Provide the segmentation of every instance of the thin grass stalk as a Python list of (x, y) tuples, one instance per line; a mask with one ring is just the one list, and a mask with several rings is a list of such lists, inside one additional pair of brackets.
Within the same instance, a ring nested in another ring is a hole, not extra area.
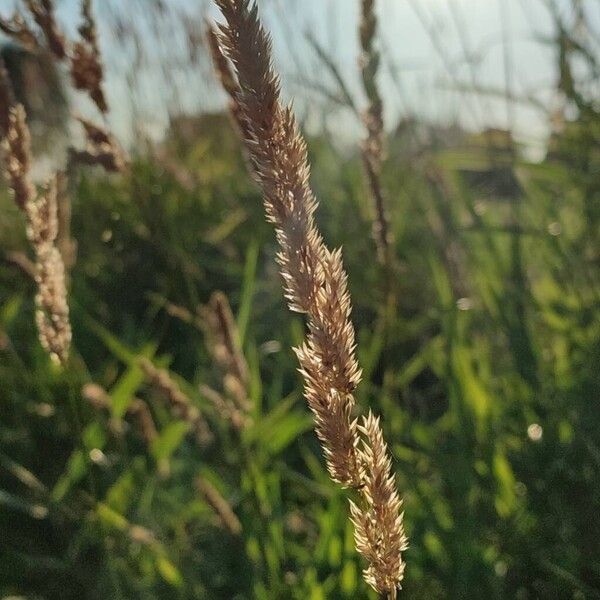
[(8, 133), (10, 122), (10, 110), (16, 103), (13, 86), (3, 58), (0, 55), (0, 138), (5, 138)]
[[(232, 62), (238, 85), (234, 98), (248, 126), (245, 142), (252, 161), (254, 174), (263, 191), (267, 219), (274, 224), (280, 249), (278, 257), (289, 307), (293, 311), (305, 314), (308, 322), (308, 332), (305, 342), (296, 350), (305, 384), (305, 396), (314, 415), (316, 432), (323, 446), (330, 477), (344, 487), (356, 488), (360, 499), (353, 507), (352, 514), (356, 526), (358, 551), (370, 562), (364, 577), (375, 590), (394, 598), (403, 576), (404, 566), (402, 554), (406, 546), (400, 503), (378, 419), (370, 417), (362, 420), (361, 428), (353, 414), (355, 402), (353, 393), (362, 375), (355, 356), (355, 333), (350, 319), (351, 305), (340, 250), (329, 251), (313, 221), (317, 203), (308, 182), (310, 173), (306, 146), (291, 108), (282, 105), (279, 79), (272, 67), (271, 40), (259, 21), (257, 6), (249, 0), (215, 0), (227, 22), (219, 27), (218, 39), (222, 52)], [(364, 523), (371, 523), (368, 536)]]
[(239, 536), (242, 532), (242, 525), (230, 504), (222, 495), (214, 485), (204, 478), (198, 477), (196, 480), (196, 486), (198, 490), (207, 502), (214, 510), (223, 526), (234, 536)]
[[(141, 435), (148, 446), (152, 445), (158, 437), (158, 434), (154, 420), (146, 403), (138, 398), (134, 399), (127, 409), (127, 415), (135, 419)], [(94, 383), (88, 383), (83, 386), (81, 393), (83, 398), (95, 409), (111, 412), (113, 405), (111, 397), (105, 389), (99, 385)]]
[(221, 292), (214, 292), (207, 306), (201, 308), (202, 322), (202, 327), (205, 332), (207, 348), (211, 354), (215, 364), (223, 374), (222, 383), (223, 394), (205, 385), (200, 386), (200, 391), (213, 405), (219, 414), (237, 430), (241, 431), (250, 422), (249, 379), (249, 369), (241, 349), (238, 331), (227, 297)]
[(383, 103), (378, 87), (377, 78), (380, 62), (380, 55), (376, 47), (377, 19), (375, 12), (375, 0), (361, 0), (361, 17), (359, 31), (360, 46), (362, 53), (359, 61), (363, 88), (368, 100), (368, 106), (362, 115), (367, 134), (362, 146), (362, 156), (369, 189), (373, 205), (374, 218), (372, 231), (380, 263), (390, 268), (392, 260), (392, 236), (384, 191), (381, 180), (381, 173), (385, 150), (385, 139), (383, 113)]

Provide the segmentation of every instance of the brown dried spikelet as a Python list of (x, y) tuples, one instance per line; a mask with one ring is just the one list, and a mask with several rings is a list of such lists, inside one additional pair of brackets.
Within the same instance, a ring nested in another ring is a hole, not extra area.
[(0, 17), (0, 30), (9, 37), (29, 51), (34, 51), (40, 47), (37, 38), (22, 15), (16, 12), (9, 18), (4, 18)]
[(79, 29), (81, 39), (73, 44), (71, 59), (71, 75), (75, 88), (87, 92), (102, 114), (108, 112), (108, 106), (103, 89), (104, 71), (98, 43), (96, 25), (92, 13), (91, 0), (82, 0), (82, 12), (83, 22)]
[(59, 28), (54, 15), (54, 6), (52, 0), (26, 0), (26, 5), (37, 24), (44, 34), (48, 47), (54, 56), (59, 60), (65, 59), (67, 54), (67, 45), (65, 37)]
[(204, 478), (198, 477), (196, 481), (196, 486), (199, 491), (216, 513), (224, 527), (234, 536), (239, 536), (242, 531), (242, 526), (237, 516), (228, 501), (222, 495), (213, 484)]
[(209, 303), (202, 311), (206, 326), (207, 340), (207, 346), (215, 361), (224, 372), (224, 387), (231, 396), (241, 410), (248, 411), (248, 367), (240, 347), (238, 332), (227, 297), (221, 292), (214, 292)]
[(201, 327), (205, 331), (206, 345), (222, 375), (222, 394), (206, 385), (200, 386), (200, 391), (213, 405), (219, 414), (237, 430), (241, 431), (250, 421), (249, 380), (248, 367), (241, 348), (237, 327), (227, 297), (221, 292), (215, 292), (211, 297), (209, 303), (200, 309)]
[(158, 437), (158, 434), (154, 420), (147, 404), (142, 400), (138, 398), (135, 398), (128, 408), (127, 413), (136, 419), (140, 432), (142, 436), (148, 445), (152, 444)]
[[(147, 444), (151, 444), (158, 436), (158, 434), (154, 420), (146, 403), (135, 397), (127, 409), (127, 414), (136, 420), (141, 435)], [(113, 405), (111, 397), (103, 387), (94, 383), (87, 383), (82, 388), (82, 397), (88, 402), (97, 410), (111, 410)]]
[(70, 149), (70, 160), (72, 165), (78, 164), (82, 164), (90, 166), (101, 166), (108, 172), (124, 172), (127, 168), (127, 160), (123, 151), (114, 137), (103, 128), (82, 117), (78, 116), (75, 118), (80, 122), (84, 129), (86, 136), (86, 150)]
[(174, 416), (189, 423), (199, 444), (204, 446), (212, 441), (213, 436), (204, 418), (196, 406), (195, 407), (190, 399), (181, 389), (166, 370), (156, 368), (150, 360), (143, 358), (138, 362), (149, 383), (157, 389), (167, 399), (172, 412)]

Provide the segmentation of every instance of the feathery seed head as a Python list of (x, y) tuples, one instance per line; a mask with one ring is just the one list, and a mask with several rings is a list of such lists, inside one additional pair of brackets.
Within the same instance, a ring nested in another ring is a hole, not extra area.
[(72, 336), (69, 314), (64, 264), (61, 254), (55, 245), (58, 229), (56, 179), (51, 179), (43, 194), (28, 202), (25, 209), (28, 217), (28, 235), (36, 254), (36, 281), (38, 285), (38, 291), (36, 295), (36, 320), (41, 344), (54, 360), (64, 364), (67, 360)]
[(171, 376), (167, 370), (159, 369), (148, 359), (143, 358), (138, 362), (141, 368), (150, 384), (156, 388), (168, 401), (171, 411), (175, 416), (190, 423), (192, 429), (198, 442), (201, 446), (205, 446), (212, 441), (213, 436), (204, 418), (198, 409)]
[(370, 565), (364, 571), (365, 579), (378, 593), (387, 593), (393, 598), (402, 581), (405, 565), (401, 555), (408, 547), (403, 524), (402, 503), (397, 493), (391, 463), (378, 418), (369, 413), (359, 428), (364, 437), (360, 455), (364, 470), (364, 486), (362, 490), (364, 505), (359, 506), (351, 502), (352, 519), (355, 526), (355, 537), (357, 549), (366, 559)]
[(9, 119), (7, 135), (3, 143), (5, 154), (7, 179), (16, 204), (21, 210), (25, 210), (26, 205), (35, 198), (35, 190), (29, 179), (29, 175), (31, 159), (31, 142), (29, 129), (26, 122), (26, 114), (23, 106), (19, 104), (9, 109)]
[(96, 26), (91, 7), (91, 0), (84, 0), (82, 4), (82, 12), (83, 22), (79, 29), (81, 39), (73, 45), (71, 60), (71, 76), (76, 89), (87, 91), (99, 110), (105, 114), (108, 110), (108, 106), (103, 89), (104, 72), (97, 36)]
[[(247, 129), (244, 138), (253, 166), (253, 172), (262, 189), (267, 220), (273, 224), (280, 249), (277, 258), (281, 271), (286, 298), (291, 310), (306, 314), (309, 330), (305, 341), (296, 351), (305, 385), (304, 393), (315, 420), (316, 433), (323, 446), (329, 472), (333, 480), (346, 487), (355, 487), (363, 498), (360, 506), (353, 505), (357, 547), (369, 562), (365, 577), (373, 587), (394, 597), (405, 567), (400, 554), (406, 544), (399, 512), (400, 505), (385, 444), (377, 421), (369, 417), (360, 430), (352, 414), (354, 403), (353, 392), (362, 377), (355, 355), (355, 334), (350, 318), (351, 304), (340, 250), (329, 251), (313, 221), (317, 203), (309, 184), (310, 171), (305, 143), (291, 109), (281, 103), (279, 80), (272, 67), (270, 38), (259, 22), (256, 4), (247, 0), (215, 0), (227, 22), (220, 26), (216, 41), (233, 66), (233, 79), (239, 82), (234, 97)], [(365, 437), (361, 446), (361, 430)]]
[(222, 292), (214, 292), (207, 306), (202, 308), (202, 313), (207, 340), (207, 346), (217, 364), (223, 370), (223, 388), (227, 398), (222, 398), (223, 404), (215, 395), (211, 389), (210, 398), (214, 405), (222, 404), (229, 406), (223, 411), (229, 419), (243, 420), (250, 408), (249, 395), (249, 382), (248, 367), (244, 356), (242, 352), (237, 327), (227, 298)]

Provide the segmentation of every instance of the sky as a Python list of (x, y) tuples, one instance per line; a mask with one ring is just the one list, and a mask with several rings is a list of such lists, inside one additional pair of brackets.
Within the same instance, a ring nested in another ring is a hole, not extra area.
[[(383, 61), (379, 80), (385, 99), (386, 125), (391, 130), (403, 116), (414, 115), (444, 124), (457, 122), (473, 131), (487, 126), (510, 127), (525, 144), (543, 144), (548, 131), (546, 114), (524, 102), (506, 104), (505, 93), (521, 98), (534, 97), (552, 109), (556, 100), (551, 93), (557, 77), (552, 47), (540, 41), (552, 35), (552, 20), (543, 0), (377, 0)], [(168, 121), (168, 112), (214, 110), (225, 102), (212, 76), (210, 64), (200, 56), (190, 69), (185, 28), (194, 26), (198, 35), (203, 14), (218, 15), (207, 0), (162, 0), (167, 7), (185, 15), (178, 20), (165, 15), (158, 18), (147, 6), (160, 0), (97, 0), (94, 7), (99, 17), (102, 44), (107, 58), (114, 125), (127, 138), (127, 127), (133, 112), (152, 135), (160, 136)], [(273, 33), (276, 64), (282, 74), (285, 95), (293, 101), (304, 122), (317, 127), (325, 111), (329, 125), (338, 128), (341, 139), (358, 134), (356, 119), (344, 109), (335, 111), (318, 87), (336, 92), (335, 85), (306, 39), (312, 35), (334, 60), (359, 104), (363, 101), (359, 81), (357, 28), (359, 0), (259, 0), (259, 6), (266, 25)], [(573, 3), (579, 1), (593, 26), (600, 32), (600, 2), (596, 0), (554, 0), (568, 17)], [(141, 39), (119, 47), (116, 43), (116, 23), (133, 18)], [(59, 17), (69, 31), (74, 31), (78, 20), (78, 0), (59, 0)], [(472, 95), (463, 90), (473, 84), (494, 91), (494, 95)], [(144, 59), (136, 52), (136, 44), (144, 46)], [(0, 0), (7, 9), (18, 0)]]
[[(482, 97), (457, 91), (473, 83), (504, 94), (508, 78), (511, 94), (524, 97), (531, 94), (550, 102), (549, 92), (557, 80), (552, 49), (541, 44), (537, 39), (552, 34), (552, 21), (540, 0), (380, 0), (378, 9), (385, 64), (381, 80), (384, 96), (388, 98), (386, 120), (390, 126), (405, 114), (415, 114), (443, 122), (457, 121), (471, 130), (485, 126), (510, 127), (528, 142), (543, 139), (547, 132), (545, 115), (522, 104), (508, 111), (504, 98)], [(274, 9), (272, 18), (276, 47), (295, 46), (295, 53), (301, 57), (307, 52), (302, 33), (312, 31), (331, 53), (337, 56), (337, 61), (353, 89), (360, 93), (357, 65), (358, 48), (356, 32), (359, 3), (347, 0), (314, 1), (274, 0), (280, 11)], [(288, 75), (293, 64), (288, 51), (284, 71)], [(322, 71), (313, 68), (313, 74), (318, 77)], [(472, 57), (472, 68), (466, 56)]]

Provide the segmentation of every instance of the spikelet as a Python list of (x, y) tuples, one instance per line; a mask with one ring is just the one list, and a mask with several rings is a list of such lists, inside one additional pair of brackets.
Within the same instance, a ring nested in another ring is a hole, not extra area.
[(19, 104), (9, 109), (9, 123), (6, 138), (3, 143), (5, 155), (7, 180), (17, 206), (24, 212), (28, 203), (35, 198), (36, 192), (34, 186), (30, 183), (29, 175), (31, 160), (31, 141), (29, 129), (26, 123), (26, 115), (23, 106)]
[(351, 501), (352, 520), (355, 526), (355, 537), (357, 550), (370, 564), (364, 572), (365, 579), (378, 593), (388, 593), (391, 599), (395, 599), (397, 586), (403, 578), (405, 565), (401, 557), (408, 546), (407, 539), (405, 535), (401, 510), (402, 503), (397, 493), (391, 462), (379, 423), (379, 419), (370, 414), (364, 419), (359, 431), (365, 436), (360, 453), (365, 470), (363, 492), (364, 504), (360, 507)]
[(206, 31), (206, 35), (215, 71), (222, 86), (229, 98), (229, 112), (233, 122), (241, 136), (246, 139), (248, 135), (248, 125), (243, 113), (239, 97), (240, 91), (236, 76), (232, 69), (232, 65), (223, 52), (219, 43), (218, 32), (211, 24), (207, 24)]
[(224, 388), (240, 409), (245, 411), (249, 409), (248, 396), (248, 389), (249, 381), (247, 364), (240, 347), (238, 332), (227, 297), (221, 292), (214, 292), (209, 303), (202, 311), (206, 326), (207, 334), (207, 345), (215, 361), (224, 373)]
[(202, 319), (201, 324), (206, 336), (206, 345), (213, 358), (215, 364), (223, 375), (222, 381), (223, 395), (205, 384), (200, 387), (201, 394), (213, 404), (219, 414), (227, 420), (238, 431), (242, 430), (250, 421), (249, 381), (248, 366), (241, 350), (238, 332), (227, 297), (221, 292), (214, 292), (207, 306), (203, 307), (200, 312)]
[[(141, 435), (148, 445), (152, 444), (158, 436), (158, 434), (154, 420), (146, 403), (136, 397), (127, 408), (127, 414), (136, 420)], [(87, 383), (82, 388), (82, 397), (92, 406), (98, 411), (103, 410), (110, 411), (113, 405), (111, 397), (104, 388), (97, 384), (93, 383)]]
[(67, 52), (67, 44), (64, 36), (57, 25), (54, 14), (54, 6), (52, 0), (26, 0), (26, 5), (37, 24), (44, 34), (49, 49), (59, 61), (66, 58)]
[(98, 165), (102, 167), (108, 172), (123, 172), (127, 167), (127, 161), (124, 153), (113, 136), (103, 128), (82, 117), (78, 116), (77, 119), (83, 127), (86, 135), (86, 146), (85, 150), (70, 149), (70, 157), (71, 165), (82, 164), (90, 166)]
[(104, 113), (108, 112), (108, 107), (103, 89), (104, 71), (98, 43), (96, 26), (92, 13), (91, 0), (82, 0), (82, 12), (83, 22), (79, 29), (81, 39), (73, 44), (71, 59), (71, 75), (74, 87), (87, 92), (100, 111)]
[(64, 263), (56, 244), (58, 232), (57, 195), (57, 183), (55, 179), (51, 180), (42, 194), (38, 195), (30, 180), (30, 166), (31, 160), (30, 135), (23, 106), (19, 104), (9, 109), (8, 131), (3, 142), (7, 180), (16, 204), (25, 214), (27, 226), (27, 234), (35, 254), (35, 279), (37, 286), (37, 292), (35, 297), (36, 309), (36, 321), (40, 342), (53, 359), (64, 364), (67, 360), (72, 336), (67, 298)]
[(54, 360), (64, 364), (67, 359), (72, 336), (67, 298), (64, 263), (61, 255), (55, 244), (58, 232), (57, 199), (57, 189), (56, 180), (52, 179), (42, 194), (28, 202), (25, 209), (28, 217), (28, 235), (36, 255), (36, 281), (38, 289), (35, 299), (36, 303), (36, 320), (41, 344)]
[(207, 445), (212, 440), (213, 436), (204, 418), (198, 409), (193, 405), (191, 400), (181, 389), (166, 370), (156, 368), (150, 360), (144, 358), (139, 361), (140, 366), (150, 384), (156, 388), (167, 400), (172, 413), (176, 417), (189, 423), (199, 444), (203, 446)]
[(39, 46), (37, 38), (22, 15), (18, 13), (14, 13), (12, 17), (8, 18), (0, 17), (0, 30), (9, 37), (29, 51), (35, 51)]
[[(249, 0), (215, 0), (226, 20), (217, 37), (221, 50), (233, 65), (239, 88), (236, 96), (247, 127), (245, 141), (252, 162), (254, 174), (263, 191), (267, 219), (274, 224), (280, 249), (278, 256), (287, 300), (291, 310), (306, 314), (309, 334), (302, 346), (296, 350), (305, 382), (305, 396), (315, 416), (317, 434), (323, 445), (330, 476), (343, 486), (356, 488), (363, 500), (354, 506), (355, 520), (361, 515), (374, 515), (374, 522), (386, 544), (384, 560), (361, 545), (359, 549), (370, 562), (366, 575), (368, 583), (394, 598), (403, 575), (402, 549), (406, 546), (398, 500), (383, 439), (376, 435), (368, 419), (360, 430), (352, 415), (354, 404), (353, 393), (362, 376), (355, 355), (355, 333), (350, 319), (351, 305), (340, 250), (329, 251), (315, 225), (314, 218), (317, 202), (308, 183), (310, 173), (306, 147), (291, 109), (281, 104), (279, 80), (273, 70), (271, 60), (271, 40), (260, 24), (256, 5)], [(376, 510), (370, 493), (377, 493), (377, 507), (385, 505), (390, 512), (396, 511), (394, 520)], [(382, 471), (387, 473), (387, 486), (379, 483)], [(400, 538), (402, 543), (387, 543)], [(393, 570), (394, 563), (402, 566)]]
[(206, 479), (198, 477), (196, 481), (196, 486), (199, 491), (218, 516), (220, 521), (232, 535), (239, 536), (242, 531), (242, 526), (237, 516), (229, 503), (215, 487)]
[(375, 13), (375, 0), (361, 0), (361, 18), (359, 32), (360, 44), (362, 52), (359, 62), (361, 69), (363, 87), (369, 103), (363, 117), (367, 135), (362, 147), (362, 156), (373, 206), (374, 217), (373, 224), (373, 236), (377, 249), (379, 262), (389, 266), (392, 260), (391, 253), (392, 239), (384, 194), (380, 178), (384, 151), (384, 137), (383, 104), (377, 84), (377, 76), (380, 59), (379, 54), (375, 47), (375, 38), (377, 27), (377, 19)]
[[(219, 40), (224, 51), (236, 69), (241, 92), (239, 98), (248, 126), (247, 145), (257, 178), (263, 189), (267, 219), (274, 224), (280, 247), (278, 258), (284, 282), (285, 294), (291, 309), (308, 315), (309, 331), (306, 344), (297, 351), (306, 382), (305, 392), (316, 418), (318, 434), (325, 448), (331, 476), (344, 486), (360, 487), (360, 469), (354, 444), (347, 444), (348, 440), (356, 439), (356, 423), (349, 416), (354, 403), (352, 392), (360, 379), (360, 372), (354, 354), (354, 329), (348, 318), (350, 310), (340, 252), (327, 250), (315, 226), (313, 215), (318, 205), (308, 184), (309, 172), (306, 146), (291, 110), (280, 105), (280, 82), (272, 70), (270, 62), (270, 40), (258, 21), (257, 7), (245, 1), (238, 2), (223, 0), (217, 2), (227, 20), (227, 26), (222, 26)], [(325, 426), (332, 398), (342, 405), (336, 414), (347, 416), (338, 421), (335, 427)], [(345, 452), (338, 452), (341, 444)]]

